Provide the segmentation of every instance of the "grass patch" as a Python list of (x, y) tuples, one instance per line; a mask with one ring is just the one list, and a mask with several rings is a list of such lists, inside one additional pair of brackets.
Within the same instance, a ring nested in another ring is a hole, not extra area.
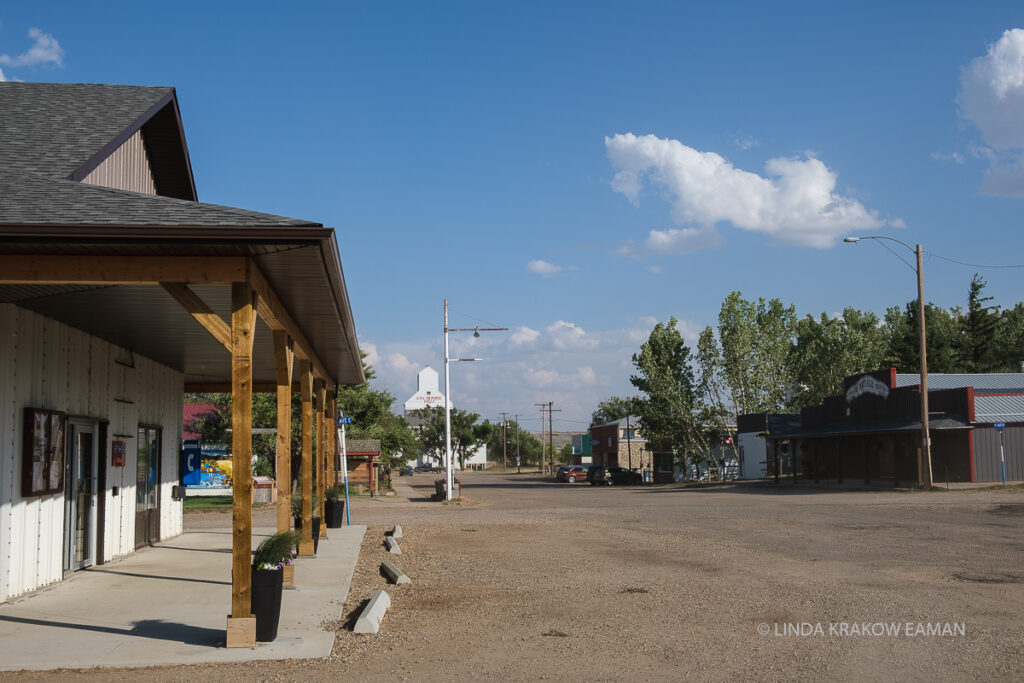
[[(231, 495), (219, 496), (186, 497), (183, 502), (183, 508), (185, 512), (211, 512), (215, 511), (228, 512), (232, 511), (233, 499)], [(271, 504), (265, 503), (254, 503), (252, 507), (256, 509), (264, 507)]]
[(637, 586), (630, 586), (622, 589), (621, 593), (632, 594), (644, 594), (649, 593), (649, 590), (645, 588)]
[(558, 630), (552, 629), (542, 634), (543, 636), (550, 637), (568, 637), (568, 634), (564, 632)]
[(463, 532), (476, 532), (479, 530), (475, 529), (462, 529)]

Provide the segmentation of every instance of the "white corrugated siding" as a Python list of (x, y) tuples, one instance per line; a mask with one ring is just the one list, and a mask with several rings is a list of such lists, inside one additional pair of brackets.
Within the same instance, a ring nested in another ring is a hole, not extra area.
[[(101, 493), (105, 498), (104, 560), (134, 551), (136, 434), (139, 422), (160, 426), (163, 430), (161, 504), (161, 538), (167, 538), (181, 533), (181, 502), (171, 501), (171, 487), (177, 482), (182, 414), (183, 374), (135, 354), (135, 369), (115, 363), (115, 359), (129, 361), (130, 353), (90, 335), (11, 304), (0, 304), (0, 601), (61, 579), (63, 574), (64, 494), (21, 498), (21, 454), (23, 413), (26, 406), (64, 411), (69, 415), (109, 421), (105, 461), (99, 465), (107, 470), (107, 489)], [(126, 467), (110, 466), (111, 442), (117, 434), (128, 434)], [(120, 489), (117, 496), (112, 495), (112, 486)], [(118, 402), (119, 397), (133, 403)]]
[(137, 131), (132, 137), (127, 140), (81, 181), (87, 184), (156, 195), (155, 183), (148, 157), (141, 135), (141, 131)]

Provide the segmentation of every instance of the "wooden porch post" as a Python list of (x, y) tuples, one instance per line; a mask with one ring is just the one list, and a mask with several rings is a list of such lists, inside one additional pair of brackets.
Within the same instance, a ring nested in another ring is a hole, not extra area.
[(337, 401), (334, 395), (328, 400), (327, 427), (327, 481), (332, 487), (337, 485), (337, 465), (335, 455), (338, 451), (336, 421), (337, 423)]
[(278, 493), (277, 512), (277, 531), (282, 532), (290, 531), (292, 525), (291, 514), (291, 425), (292, 375), (294, 356), (293, 344), (284, 331), (276, 330), (273, 333), (277, 385), (276, 390), (277, 418), (276, 473)]
[(321, 521), (319, 532), (319, 538), (327, 538), (326, 525), (325, 478), (326, 432), (325, 427), (326, 393), (324, 379), (317, 378), (314, 383), (316, 394), (316, 402), (317, 406), (316, 419), (317, 438), (316, 451), (318, 503), (319, 514)]
[(313, 490), (313, 471), (312, 430), (313, 425), (312, 410), (312, 372), (310, 362), (306, 359), (300, 359), (300, 366), (302, 441), (302, 539), (299, 552), (300, 556), (315, 556), (312, 532), (312, 526), (313, 508), (312, 504)]
[(228, 618), (226, 643), (227, 647), (252, 647), (255, 643), (255, 618), (251, 616), (251, 554), (252, 512), (251, 503), (252, 481), (251, 471), (252, 429), (252, 352), (256, 315), (253, 289), (246, 283), (232, 283), (232, 315), (231, 338), (232, 368), (232, 462), (233, 467), (232, 548), (232, 597), (231, 614)]

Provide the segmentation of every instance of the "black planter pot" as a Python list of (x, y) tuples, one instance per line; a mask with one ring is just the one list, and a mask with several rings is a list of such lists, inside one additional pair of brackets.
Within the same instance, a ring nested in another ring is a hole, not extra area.
[[(321, 520), (319, 517), (312, 517), (312, 534), (314, 545), (314, 553), (317, 553), (319, 535)], [(302, 522), (301, 517), (294, 517), (294, 527), (297, 531), (302, 528)]]
[(256, 620), (256, 641), (270, 642), (276, 639), (279, 625), (281, 606), (283, 582), (283, 572), (277, 569), (263, 570), (252, 569), (251, 578), (251, 611)]
[(345, 509), (345, 500), (327, 500), (325, 503), (326, 509), (325, 511), (327, 528), (340, 528), (343, 524)]

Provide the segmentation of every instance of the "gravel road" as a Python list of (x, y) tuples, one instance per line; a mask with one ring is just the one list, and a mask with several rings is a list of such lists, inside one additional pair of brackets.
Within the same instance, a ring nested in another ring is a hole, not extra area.
[[(338, 635), (331, 659), (136, 671), (62, 673), (63, 677), (117, 679), (315, 680), (333, 678), (394, 681), (489, 679), (536, 680), (823, 680), (1022, 680), (1024, 674), (1024, 496), (1021, 492), (963, 491), (927, 493), (815, 491), (741, 487), (696, 489), (611, 487), (561, 484), (532, 475), (464, 473), (464, 503), (443, 504), (426, 501), (434, 477), (426, 473), (400, 479), (423, 497), (355, 499), (352, 522), (369, 525), (348, 600), (335, 627)], [(349, 628), (362, 603), (382, 587), (394, 601), (377, 636), (355, 636)], [(414, 582), (407, 586), (387, 586), (378, 565), (391, 558)], [(387, 556), (383, 533), (396, 523), (403, 525), (402, 556)], [(224, 524), (219, 512), (186, 516), (187, 528)], [(273, 511), (259, 511), (255, 524), (273, 524)], [(946, 636), (919, 632), (938, 623)]]

